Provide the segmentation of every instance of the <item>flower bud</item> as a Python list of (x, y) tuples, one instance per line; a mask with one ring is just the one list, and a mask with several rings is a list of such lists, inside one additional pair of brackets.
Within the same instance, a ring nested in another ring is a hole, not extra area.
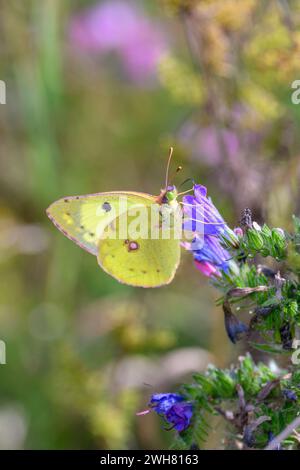
[(221, 234), (221, 239), (223, 240), (227, 247), (232, 247), (230, 248), (238, 249), (240, 245), (240, 241), (236, 233), (233, 231), (228, 227), (227, 226), (223, 234)]
[(249, 229), (247, 232), (247, 237), (250, 250), (251, 249), (257, 251), (261, 250), (264, 246), (264, 241), (262, 236), (259, 231), (258, 231), (254, 229)]

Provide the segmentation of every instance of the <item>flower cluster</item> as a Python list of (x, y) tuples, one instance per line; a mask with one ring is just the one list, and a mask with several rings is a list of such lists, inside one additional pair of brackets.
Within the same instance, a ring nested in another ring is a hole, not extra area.
[[(244, 209), (240, 223), (241, 227), (231, 230), (207, 194), (206, 188), (198, 183), (194, 188), (194, 194), (183, 198), (185, 217), (183, 230), (193, 232), (193, 242), (183, 242), (184, 247), (192, 253), (195, 262), (200, 271), (212, 279), (214, 286), (220, 290), (222, 295), (218, 302), (223, 308), (225, 328), (230, 341), (235, 344), (243, 334), (253, 347), (266, 353), (285, 354), (292, 351), (297, 332), (300, 327), (300, 298), (299, 281), (300, 263), (300, 219), (294, 217), (294, 230), (290, 233), (278, 228), (271, 228), (266, 225), (260, 226), (252, 218), (251, 209)], [(300, 380), (298, 351), (291, 356), (292, 367), (287, 371), (262, 364), (256, 365), (250, 357), (241, 358), (239, 367), (226, 370), (209, 366), (206, 373), (194, 374), (195, 383), (181, 386), (185, 396), (175, 393), (153, 395), (149, 404), (150, 409), (139, 414), (144, 414), (153, 410), (163, 417), (168, 424), (177, 431), (176, 438), (179, 448), (189, 449), (206, 440), (207, 425), (203, 411), (223, 416), (237, 435), (236, 448), (296, 448), (293, 441), (278, 443), (278, 435), (293, 419), (299, 427), (298, 416), (300, 395), (299, 388)], [(256, 256), (267, 258), (267, 262), (275, 261), (277, 265), (256, 265)], [(247, 324), (240, 320), (236, 314), (239, 310), (244, 315), (248, 309), (251, 316)], [(274, 399), (280, 405), (274, 407)], [(257, 331), (261, 336), (257, 341)], [(262, 338), (267, 344), (260, 343)]]
[(238, 239), (234, 232), (229, 228), (209, 197), (207, 197), (207, 188), (197, 183), (194, 187), (194, 196), (188, 195), (183, 197), (183, 205), (186, 218), (184, 229), (193, 232), (195, 235), (191, 243), (183, 242), (183, 246), (188, 250), (193, 252), (194, 259), (196, 267), (206, 276), (220, 276), (222, 271), (228, 272), (233, 262), (230, 261), (231, 256), (227, 250), (222, 245), (222, 237), (230, 238), (234, 243), (238, 243)]
[[(221, 369), (209, 364), (207, 371), (194, 374), (192, 383), (184, 386), (185, 398), (175, 393), (153, 395), (150, 404), (155, 411), (166, 418), (179, 431), (174, 437), (178, 448), (185, 449), (197, 448), (206, 440), (208, 427), (207, 418), (217, 412), (221, 417), (225, 418), (231, 436), (230, 449), (265, 449), (293, 418), (298, 415), (300, 396), (299, 388), (300, 374), (299, 369), (289, 372), (271, 364), (268, 366), (262, 363), (256, 364), (249, 354), (239, 357), (238, 364), (227, 369)], [(273, 448), (277, 449), (296, 448), (299, 438), (299, 434), (295, 433), (293, 438), (282, 442), (280, 446), (274, 441)], [(192, 402), (197, 404), (194, 408), (190, 407)], [(180, 432), (188, 427), (188, 432)]]

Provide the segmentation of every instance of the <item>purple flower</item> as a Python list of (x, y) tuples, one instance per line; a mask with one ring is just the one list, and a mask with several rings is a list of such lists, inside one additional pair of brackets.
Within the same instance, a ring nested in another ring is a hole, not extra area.
[[(197, 145), (198, 151), (203, 157), (206, 162), (211, 165), (216, 165), (221, 164), (222, 160), (222, 148), (220, 144), (217, 132), (213, 127), (202, 128), (199, 134), (197, 140)], [(240, 150), (241, 152), (240, 143), (238, 137), (233, 131), (225, 129), (220, 129), (222, 144), (225, 148), (226, 154), (231, 162), (238, 158)]]
[[(178, 394), (172, 393), (167, 393), (163, 394), (156, 394), (152, 395), (149, 405), (151, 410), (153, 410), (163, 417), (168, 423), (172, 425), (171, 429), (175, 429), (180, 432), (186, 429), (190, 424), (191, 419), (193, 414), (193, 405), (189, 402), (186, 401), (184, 397)], [(138, 413), (138, 415), (142, 415), (151, 411), (147, 410), (142, 412)]]
[(191, 157), (195, 160), (202, 161), (208, 165), (214, 167), (221, 164), (223, 160), (224, 150), (229, 161), (233, 166), (238, 159), (241, 152), (241, 145), (239, 137), (235, 131), (233, 130), (222, 128), (217, 129), (212, 126), (203, 127), (199, 128), (194, 122), (189, 121), (182, 127), (180, 137), (183, 144), (185, 144), (191, 153)]
[(294, 391), (287, 389), (283, 389), (282, 391), (283, 395), (287, 400), (292, 401), (297, 401), (297, 395)]
[(240, 227), (237, 227), (235, 228), (234, 229), (235, 236), (236, 235), (239, 237), (243, 237), (244, 233), (242, 228)]
[(75, 16), (71, 21), (69, 31), (70, 40), (75, 47), (80, 49), (84, 52), (89, 52), (104, 55), (113, 52), (118, 55), (129, 78), (136, 82), (142, 83), (153, 79), (156, 75), (157, 66), (162, 57), (166, 52), (168, 48), (166, 39), (158, 25), (149, 19), (141, 9), (133, 2), (126, 2), (118, 0), (109, 0), (99, 3), (82, 13)]
[(179, 432), (183, 431), (189, 426), (193, 413), (193, 407), (191, 403), (185, 403), (179, 403), (172, 405), (165, 415), (165, 418), (168, 423), (172, 424), (172, 428), (176, 429)]
[(197, 231), (201, 232), (205, 235), (217, 235), (224, 232), (227, 226), (224, 220), (212, 202), (210, 198), (207, 197), (207, 191), (206, 187), (196, 183), (194, 186), (194, 196), (189, 195), (183, 197), (184, 212), (187, 217), (187, 219), (184, 224), (184, 228), (193, 232)]
[(152, 395), (150, 402), (150, 404), (151, 408), (159, 414), (164, 414), (175, 404), (184, 401), (184, 397), (178, 394), (172, 393), (164, 393), (166, 394), (160, 393), (162, 394), (156, 394)]
[(218, 268), (211, 263), (206, 261), (199, 261), (195, 260), (194, 262), (197, 269), (203, 274), (208, 277), (209, 277), (213, 276), (211, 275), (220, 276), (220, 272), (219, 272)]
[(192, 242), (191, 246), (193, 253), (196, 266), (201, 270), (201, 266), (203, 266), (203, 263), (208, 263), (213, 266), (217, 273), (221, 270), (228, 272), (229, 268), (230, 255), (228, 251), (222, 247), (218, 238), (214, 236), (205, 236), (203, 246), (197, 249), (197, 242)]
[(231, 231), (218, 211), (212, 202), (207, 196), (207, 191), (205, 187), (201, 185), (194, 185), (194, 196), (184, 196), (183, 203), (185, 216), (184, 223), (184, 230), (193, 232), (195, 236), (191, 243), (184, 242), (183, 245), (186, 249), (193, 252), (196, 267), (205, 275), (209, 277), (213, 275), (221, 275), (221, 270), (228, 272), (230, 265), (230, 254), (221, 244), (221, 236), (226, 237), (227, 233), (230, 239), (235, 239), (238, 244), (238, 237)]

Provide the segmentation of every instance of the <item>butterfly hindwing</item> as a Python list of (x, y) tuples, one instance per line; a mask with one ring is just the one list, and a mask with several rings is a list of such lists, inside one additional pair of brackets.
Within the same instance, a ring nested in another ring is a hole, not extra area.
[[(160, 236), (156, 239), (151, 238), (151, 221), (149, 216), (146, 233), (141, 236), (130, 237), (129, 233), (127, 238), (113, 237), (114, 233), (119, 233), (119, 228), (121, 217), (119, 217), (106, 230), (106, 237), (100, 240), (99, 244), (98, 261), (101, 267), (108, 273), (122, 283), (140, 287), (158, 287), (170, 283), (174, 276), (180, 261), (180, 241), (174, 237), (174, 231), (170, 230), (170, 238), (164, 239)], [(127, 214), (127, 223), (130, 224), (131, 218)], [(149, 204), (145, 204), (149, 211), (151, 210)]]

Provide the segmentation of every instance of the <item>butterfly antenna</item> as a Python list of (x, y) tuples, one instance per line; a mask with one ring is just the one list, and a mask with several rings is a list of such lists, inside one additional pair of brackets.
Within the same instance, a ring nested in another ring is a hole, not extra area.
[(168, 182), (168, 185), (172, 182), (177, 174), (178, 173), (184, 168), (182, 166), (178, 166), (175, 172), (173, 173)]
[(143, 382), (143, 385), (150, 388), (153, 388), (153, 385), (146, 382)]
[(169, 154), (167, 164), (166, 175), (165, 184), (165, 188), (169, 187), (168, 186), (169, 180), (169, 173), (170, 163), (172, 158), (173, 152), (173, 147), (170, 147), (169, 150)]

